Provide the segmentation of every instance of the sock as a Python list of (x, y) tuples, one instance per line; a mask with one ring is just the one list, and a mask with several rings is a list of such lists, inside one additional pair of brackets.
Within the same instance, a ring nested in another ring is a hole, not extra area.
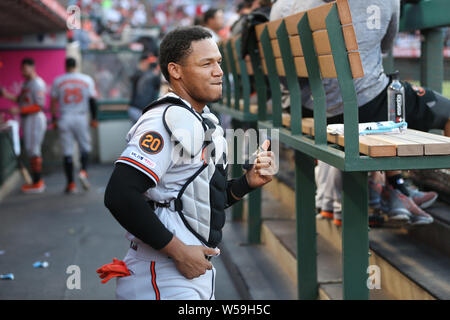
[(82, 152), (81, 155), (80, 159), (81, 165), (82, 170), (85, 170), (86, 172), (87, 168), (88, 160), (88, 156), (89, 156), (87, 152)]
[(41, 179), (41, 172), (33, 172), (32, 174), (33, 184), (34, 184), (38, 183)]
[(74, 182), (73, 171), (73, 161), (72, 156), (65, 156), (63, 161), (65, 174), (67, 179), (67, 183), (69, 184), (73, 182)]
[(407, 196), (410, 196), (409, 192), (406, 187), (404, 183), (404, 181), (401, 174), (399, 174), (389, 177), (387, 177), (389, 184), (392, 185), (393, 188), (397, 189)]
[(32, 174), (33, 184), (35, 184), (41, 180), (42, 164), (42, 159), (43, 158), (35, 156), (37, 157), (32, 157), (30, 160), (30, 165)]

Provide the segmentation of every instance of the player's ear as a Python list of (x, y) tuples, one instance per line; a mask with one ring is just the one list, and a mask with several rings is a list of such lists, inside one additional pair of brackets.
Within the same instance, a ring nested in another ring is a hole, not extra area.
[(167, 67), (170, 77), (176, 80), (179, 80), (181, 77), (182, 73), (181, 69), (181, 65), (178, 64), (173, 62), (170, 62)]

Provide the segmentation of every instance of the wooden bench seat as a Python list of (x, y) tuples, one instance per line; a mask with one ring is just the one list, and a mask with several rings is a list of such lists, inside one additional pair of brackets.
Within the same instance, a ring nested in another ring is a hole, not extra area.
[[(443, 136), (415, 130), (411, 129), (407, 129), (406, 133), (396, 134), (383, 134), (359, 136), (360, 153), (372, 157), (419, 156), (442, 155), (450, 155), (450, 138)], [(302, 128), (303, 134), (314, 136), (314, 118), (302, 118)], [(345, 145), (345, 140), (343, 135), (333, 135), (327, 132), (327, 138), (328, 142), (344, 147)], [(283, 113), (282, 121), (285, 128), (290, 128), (291, 118), (289, 114)]]

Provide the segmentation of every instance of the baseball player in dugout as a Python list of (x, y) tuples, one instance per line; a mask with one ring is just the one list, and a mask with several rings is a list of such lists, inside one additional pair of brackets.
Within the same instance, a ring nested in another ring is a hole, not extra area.
[[(84, 189), (88, 190), (90, 186), (87, 173), (88, 157), (91, 150), (91, 137), (89, 127), (89, 121), (92, 127), (97, 127), (96, 113), (97, 115), (96, 92), (95, 85), (93, 79), (89, 76), (76, 71), (77, 66), (74, 58), (70, 57), (66, 59), (66, 73), (56, 78), (54, 81), (51, 92), (51, 107), (53, 126), (59, 130), (60, 140), (64, 156), (63, 162), (67, 183), (65, 193), (76, 193), (77, 190), (74, 178), (73, 155), (74, 143), (77, 142), (80, 150), (80, 157), (81, 169), (78, 176)], [(57, 107), (59, 104), (60, 118), (57, 120)], [(89, 114), (90, 112), (91, 120), (89, 120)]]
[(29, 157), (33, 183), (31, 184), (24, 184), (21, 189), (25, 193), (39, 193), (45, 191), (45, 184), (42, 178), (42, 159), (41, 150), (42, 144), (45, 134), (47, 123), (43, 110), (45, 103), (46, 86), (44, 80), (38, 76), (35, 67), (35, 63), (33, 59), (29, 58), (23, 58), (21, 65), (21, 73), (25, 80), (18, 96), (13, 95), (3, 88), (1, 94), (6, 98), (18, 104), (18, 107), (14, 107), (9, 111), (13, 114), (20, 114), (22, 123), (24, 144), (27, 156)]
[(170, 85), (170, 92), (145, 108), (139, 120), (130, 130), (127, 137), (128, 145), (116, 163), (105, 192), (105, 204), (115, 218), (128, 232), (126, 238), (132, 243), (123, 261), (115, 260), (97, 270), (104, 282), (117, 277), (116, 298), (121, 299), (214, 299), (215, 279), (214, 257), (221, 253), (217, 247), (222, 238), (222, 231), (225, 221), (225, 209), (240, 200), (247, 193), (270, 182), (276, 169), (274, 153), (269, 150), (270, 140), (264, 141), (255, 156), (254, 165), (239, 178), (227, 180), (227, 146), (223, 131), (218, 120), (210, 111), (207, 104), (219, 100), (222, 94), (222, 83), (221, 54), (209, 31), (202, 27), (196, 26), (175, 29), (164, 37), (160, 46), (160, 68)]

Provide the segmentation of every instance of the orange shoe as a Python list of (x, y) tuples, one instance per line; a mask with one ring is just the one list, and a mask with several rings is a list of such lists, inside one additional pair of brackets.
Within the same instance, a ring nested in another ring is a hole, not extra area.
[(76, 183), (72, 182), (70, 183), (66, 186), (65, 193), (69, 194), (73, 194), (77, 193), (77, 189), (75, 184)]
[(342, 225), (342, 214), (339, 212), (333, 214), (333, 222), (336, 226), (341, 227)]
[(90, 189), (90, 184), (88, 179), (88, 175), (86, 171), (85, 170), (81, 170), (79, 173), (79, 178), (82, 185), (83, 189), (88, 190)]
[(25, 184), (21, 187), (21, 191), (24, 193), (29, 194), (40, 193), (44, 192), (46, 186), (45, 185), (44, 181), (42, 179), (37, 182), (38, 183), (30, 184)]
[(333, 219), (333, 212), (325, 211), (322, 210), (320, 213), (321, 216), (326, 219)]

